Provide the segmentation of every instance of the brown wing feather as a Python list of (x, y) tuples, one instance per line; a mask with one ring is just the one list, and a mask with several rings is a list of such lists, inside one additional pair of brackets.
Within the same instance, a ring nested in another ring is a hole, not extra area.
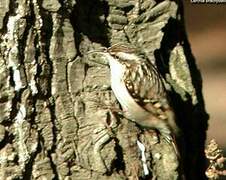
[(165, 96), (165, 89), (164, 85), (162, 81), (162, 78), (155, 67), (153, 65), (143, 62), (142, 63), (130, 64), (127, 62), (124, 64), (131, 67), (125, 72), (125, 75), (124, 75), (127, 87), (130, 92), (135, 92), (132, 94), (134, 98), (138, 98), (142, 100), (152, 100), (156, 99), (156, 100)]

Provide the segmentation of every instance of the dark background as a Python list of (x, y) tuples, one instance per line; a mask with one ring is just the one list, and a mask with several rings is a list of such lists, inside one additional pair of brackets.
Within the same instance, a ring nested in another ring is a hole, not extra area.
[(188, 36), (189, 42), (190, 42), (193, 54), (195, 56), (198, 67), (201, 71), (203, 80), (203, 93), (205, 101), (207, 111), (210, 115), (209, 124), (209, 128), (207, 134), (208, 138), (207, 142), (208, 144), (209, 140), (214, 138), (220, 146), (221, 148), (226, 150), (226, 4), (194, 4), (190, 3), (190, 0), (186, 0), (184, 4), (186, 29)]

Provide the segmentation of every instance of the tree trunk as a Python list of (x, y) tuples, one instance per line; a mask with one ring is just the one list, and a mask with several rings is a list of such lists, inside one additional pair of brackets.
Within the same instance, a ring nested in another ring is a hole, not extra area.
[[(132, 179), (205, 179), (205, 169), (204, 146), (206, 134), (208, 116), (205, 111), (203, 102), (201, 77), (191, 53), (184, 29), (183, 12), (181, 1), (166, 0), (162, 1), (118, 0), (67, 0), (63, 1), (31, 0), (1, 0), (0, 9), (0, 26), (1, 32), (0, 59), (0, 179), (104, 179)], [(177, 158), (172, 146), (153, 131), (140, 128), (134, 123), (123, 117), (120, 107), (111, 89), (109, 67), (95, 62), (102, 59), (98, 56), (92, 56), (86, 55), (89, 51), (111, 46), (118, 43), (128, 43), (140, 49), (157, 67), (166, 81), (171, 87), (170, 96), (172, 104), (181, 133), (177, 141), (181, 157)], [(138, 140), (146, 148), (143, 152), (138, 145)], [(148, 173), (143, 169), (148, 166)]]

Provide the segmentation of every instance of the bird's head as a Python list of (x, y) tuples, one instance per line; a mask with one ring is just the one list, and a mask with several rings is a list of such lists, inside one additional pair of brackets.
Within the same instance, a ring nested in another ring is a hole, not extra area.
[(120, 61), (135, 61), (139, 59), (137, 55), (136, 54), (136, 49), (122, 44), (116, 44), (112, 46), (107, 49), (107, 52), (111, 55), (115, 57)]
[(115, 44), (108, 48), (104, 47), (101, 48), (97, 50), (94, 50), (87, 53), (89, 54), (96, 53), (101, 54), (108, 59), (111, 57), (112, 58), (113, 58), (119, 62), (125, 62), (131, 63), (136, 62), (140, 62), (141, 60), (140, 56), (137, 55), (137, 49), (132, 47), (131, 46), (131, 45), (122, 44), (118, 43), (119, 44)]

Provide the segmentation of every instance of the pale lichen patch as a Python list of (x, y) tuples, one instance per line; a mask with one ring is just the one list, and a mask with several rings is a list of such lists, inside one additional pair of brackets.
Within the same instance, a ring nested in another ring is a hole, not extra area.
[(138, 140), (137, 139), (137, 144), (139, 149), (141, 153), (141, 159), (143, 166), (144, 175), (148, 175), (149, 173), (149, 172), (146, 160), (145, 151), (145, 146)]
[(26, 109), (24, 105), (22, 104), (21, 104), (15, 119), (15, 127), (16, 135), (18, 139), (18, 146), (19, 162), (22, 166), (22, 168), (25, 164), (25, 163), (29, 157), (29, 153), (28, 152), (27, 147), (24, 141), (25, 137), (23, 136), (25, 136), (23, 127), (23, 123), (25, 122), (26, 113)]
[(197, 104), (197, 100), (196, 91), (192, 83), (191, 75), (188, 63), (187, 62), (183, 48), (181, 45), (177, 45), (172, 51), (170, 57), (169, 66), (169, 70), (171, 78), (175, 83), (176, 86), (178, 86), (178, 89), (182, 90), (184, 93), (188, 93), (191, 97), (192, 98), (192, 102), (194, 105)]

